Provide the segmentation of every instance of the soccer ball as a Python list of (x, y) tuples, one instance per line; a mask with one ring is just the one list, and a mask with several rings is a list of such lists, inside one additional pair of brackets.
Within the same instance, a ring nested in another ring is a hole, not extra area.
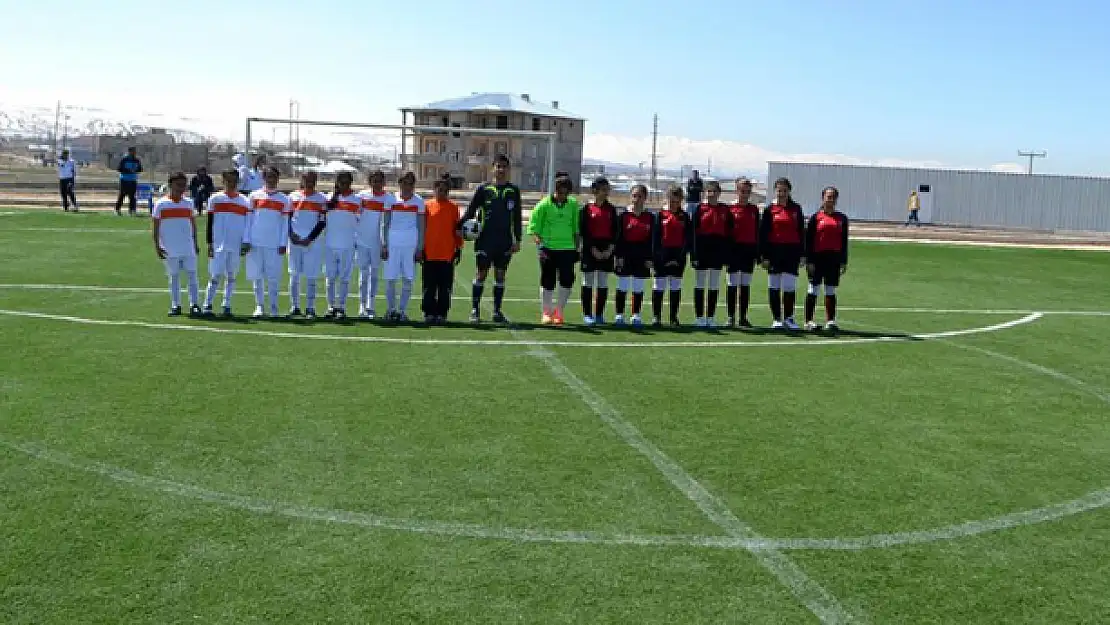
[(469, 219), (463, 223), (461, 230), (463, 239), (469, 241), (473, 241), (477, 239), (481, 232), (481, 222), (474, 219)]

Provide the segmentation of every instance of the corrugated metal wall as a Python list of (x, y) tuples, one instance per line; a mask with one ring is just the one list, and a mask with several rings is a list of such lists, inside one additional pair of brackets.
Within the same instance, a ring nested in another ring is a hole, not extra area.
[(935, 223), (970, 226), (1006, 227), (1057, 231), (1066, 230), (1110, 232), (1110, 179), (968, 171), (917, 169), (772, 162), (769, 166), (768, 184), (780, 177), (788, 177), (794, 186), (794, 198), (805, 207), (807, 215), (819, 206), (820, 192), (827, 185), (836, 185), (841, 193), (840, 207), (850, 217), (866, 220), (902, 221), (906, 219), (908, 194), (921, 185), (930, 185), (932, 192), (931, 222)]

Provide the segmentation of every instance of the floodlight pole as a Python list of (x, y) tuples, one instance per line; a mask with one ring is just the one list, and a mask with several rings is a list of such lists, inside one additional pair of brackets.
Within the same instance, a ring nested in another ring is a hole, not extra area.
[(1048, 155), (1046, 151), (1018, 151), (1019, 156), (1029, 158), (1029, 163), (1027, 171), (1028, 174), (1033, 174), (1033, 164), (1035, 158), (1044, 158)]

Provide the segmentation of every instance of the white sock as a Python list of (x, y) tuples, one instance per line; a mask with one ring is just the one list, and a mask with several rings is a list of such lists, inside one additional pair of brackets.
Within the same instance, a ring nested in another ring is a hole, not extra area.
[(545, 314), (550, 315), (553, 311), (554, 290), (541, 290), (542, 312)]
[(212, 276), (209, 281), (206, 292), (204, 304), (204, 308), (211, 308), (214, 303), (214, 298), (220, 282), (220, 276)]
[(180, 277), (179, 273), (175, 272), (169, 276), (169, 287), (171, 299), (171, 307), (174, 308), (180, 307)]
[(400, 305), (400, 311), (404, 313), (407, 309), (413, 288), (413, 280), (405, 279), (402, 282)]
[(254, 280), (252, 285), (255, 297), (257, 307), (262, 308), (265, 302), (264, 297), (264, 281), (260, 279)]
[(314, 278), (306, 278), (306, 310), (315, 310), (315, 303), (317, 295), (317, 280)]
[(199, 285), (196, 271), (187, 272), (187, 280), (189, 297), (191, 306), (197, 306), (199, 299)]
[(367, 274), (369, 268), (360, 268), (359, 293), (360, 308), (367, 309), (371, 308), (369, 300), (369, 277)]
[(300, 277), (296, 274), (290, 275), (289, 287), (289, 291), (291, 302), (291, 308), (299, 308), (300, 300)]
[(387, 310), (391, 312), (395, 311), (396, 291), (396, 280), (388, 280), (386, 286), (386, 292)]
[(337, 294), (338, 300), (338, 307), (344, 311), (346, 308), (346, 304), (349, 292), (349, 280), (341, 280), (339, 283), (339, 293)]
[(231, 308), (232, 301), (236, 279), (229, 277), (226, 280), (224, 294), (224, 308)]
[(329, 309), (338, 308), (336, 301), (336, 283), (335, 279), (328, 277), (326, 280), (326, 292), (327, 302)]
[(571, 293), (571, 288), (559, 287), (558, 290), (558, 300), (556, 309), (560, 314), (565, 310), (566, 306), (569, 301)]
[(376, 269), (372, 268), (370, 271), (368, 300), (369, 307), (373, 308), (377, 296), (379, 291), (379, 286), (380, 278)]
[(277, 316), (278, 305), (279, 279), (276, 278), (268, 280), (268, 294), (270, 305), (270, 310), (273, 315)]

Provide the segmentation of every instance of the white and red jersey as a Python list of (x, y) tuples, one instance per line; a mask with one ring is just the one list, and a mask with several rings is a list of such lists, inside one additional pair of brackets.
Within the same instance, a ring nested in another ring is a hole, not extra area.
[(381, 236), (381, 223), (383, 213), (389, 210), (397, 200), (392, 192), (385, 191), (381, 194), (376, 194), (371, 190), (365, 190), (360, 193), (361, 205), (362, 209), (359, 218), (357, 241), (359, 245), (366, 247), (375, 247), (380, 244)]
[(301, 238), (307, 238), (318, 224), (326, 211), (327, 197), (317, 190), (310, 194), (306, 194), (303, 190), (298, 189), (290, 194), (289, 199), (292, 209), (290, 229)]
[(194, 238), (194, 224), (193, 220), (196, 214), (192, 200), (185, 198), (175, 201), (167, 196), (159, 200), (153, 208), (152, 217), (159, 225), (159, 244), (168, 257), (184, 257), (195, 256), (196, 250), (196, 244)]
[(360, 196), (354, 191), (346, 195), (339, 195), (334, 198), (334, 204), (329, 207), (327, 214), (327, 224), (325, 232), (325, 241), (327, 248), (334, 250), (345, 250), (354, 249), (359, 225), (359, 216), (362, 209)]
[(289, 199), (284, 193), (264, 189), (252, 192), (249, 196), (250, 208), (247, 225), (247, 232), (244, 237), (244, 241), (255, 247), (268, 248), (278, 248), (287, 247), (288, 239), (289, 217), (292, 211), (292, 206)]
[(244, 241), (250, 204), (247, 198), (236, 191), (217, 193), (210, 198), (208, 204), (208, 210), (212, 217), (210, 245), (213, 251), (217, 253), (234, 250), (238, 251)]
[(419, 221), (425, 214), (425, 202), (419, 195), (415, 194), (411, 198), (405, 199), (397, 197), (395, 203), (387, 210), (390, 214), (390, 220), (388, 236), (388, 242), (390, 246), (396, 246), (415, 247), (419, 241)]

